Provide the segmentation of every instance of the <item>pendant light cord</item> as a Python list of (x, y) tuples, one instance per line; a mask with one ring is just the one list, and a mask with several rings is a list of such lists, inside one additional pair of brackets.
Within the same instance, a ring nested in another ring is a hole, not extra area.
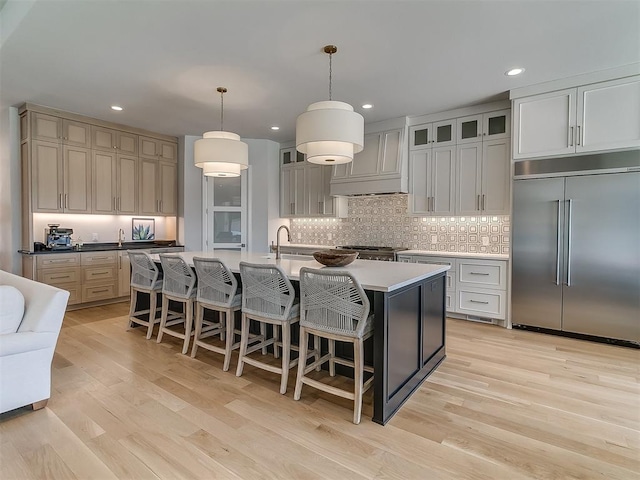
[(222, 131), (224, 130), (223, 126), (224, 104), (223, 98), (224, 92), (220, 92), (221, 98), (221, 109), (220, 126), (221, 124), (220, 130)]
[(329, 99), (331, 102), (332, 98), (332, 55), (330, 52), (329, 57)]

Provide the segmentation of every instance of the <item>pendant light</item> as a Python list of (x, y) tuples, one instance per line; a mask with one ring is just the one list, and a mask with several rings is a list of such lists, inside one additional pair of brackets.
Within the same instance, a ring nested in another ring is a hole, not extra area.
[(194, 165), (203, 169), (203, 175), (217, 177), (236, 177), (240, 175), (242, 170), (248, 168), (248, 145), (240, 140), (240, 136), (234, 133), (223, 131), (224, 107), (223, 95), (227, 92), (227, 88), (223, 87), (218, 87), (216, 91), (220, 93), (221, 99), (221, 122), (220, 131), (210, 131), (203, 134), (203, 138), (196, 141), (194, 147)]
[(314, 103), (310, 105), (305, 112), (298, 116), (296, 123), (296, 149), (307, 156), (307, 162), (325, 165), (334, 165), (352, 162), (354, 154), (363, 150), (364, 136), (364, 118), (359, 114), (355, 112), (352, 106), (346, 103), (332, 100), (332, 55), (337, 52), (337, 47), (333, 45), (326, 45), (323, 50), (329, 57), (329, 100)]

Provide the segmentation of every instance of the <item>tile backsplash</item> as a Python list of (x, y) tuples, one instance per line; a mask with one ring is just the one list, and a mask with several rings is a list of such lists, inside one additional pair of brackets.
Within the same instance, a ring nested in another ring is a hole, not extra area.
[(467, 252), (509, 254), (510, 216), (484, 216), (446, 217), (414, 216), (408, 214), (408, 195), (404, 194), (354, 197), (349, 198), (348, 217), (343, 219), (291, 219), (292, 243), (315, 245), (364, 245), (402, 247), (410, 249), (444, 252)]

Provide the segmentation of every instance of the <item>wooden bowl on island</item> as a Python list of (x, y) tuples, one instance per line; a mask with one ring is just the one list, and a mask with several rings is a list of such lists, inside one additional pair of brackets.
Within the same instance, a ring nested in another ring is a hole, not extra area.
[(315, 260), (324, 265), (330, 267), (338, 267), (345, 266), (351, 263), (358, 257), (358, 251), (338, 249), (328, 249), (326, 250), (317, 251), (312, 254)]

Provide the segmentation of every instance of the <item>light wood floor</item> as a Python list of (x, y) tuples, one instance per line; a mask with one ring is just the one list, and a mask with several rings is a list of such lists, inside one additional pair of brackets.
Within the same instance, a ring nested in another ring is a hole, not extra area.
[(371, 393), (365, 399), (362, 424), (353, 426), (350, 402), (304, 387), (300, 403), (293, 400), (294, 371), (285, 396), (278, 394), (279, 376), (246, 365), (243, 377), (235, 377), (236, 352), (229, 372), (221, 372), (222, 356), (200, 350), (197, 360), (180, 354), (179, 340), (169, 338), (161, 344), (145, 340), (142, 328), (125, 332), (126, 303), (68, 312), (53, 363), (53, 392), (47, 408), (34, 412), (24, 409), (2, 415), (0, 422), (0, 479), (5, 480), (30, 479), (157, 479), (198, 478), (202, 479), (317, 478), (342, 479), (380, 478), (411, 479), (638, 479), (640, 470), (640, 351), (455, 320), (448, 320), (447, 358), (385, 427), (372, 423)]

